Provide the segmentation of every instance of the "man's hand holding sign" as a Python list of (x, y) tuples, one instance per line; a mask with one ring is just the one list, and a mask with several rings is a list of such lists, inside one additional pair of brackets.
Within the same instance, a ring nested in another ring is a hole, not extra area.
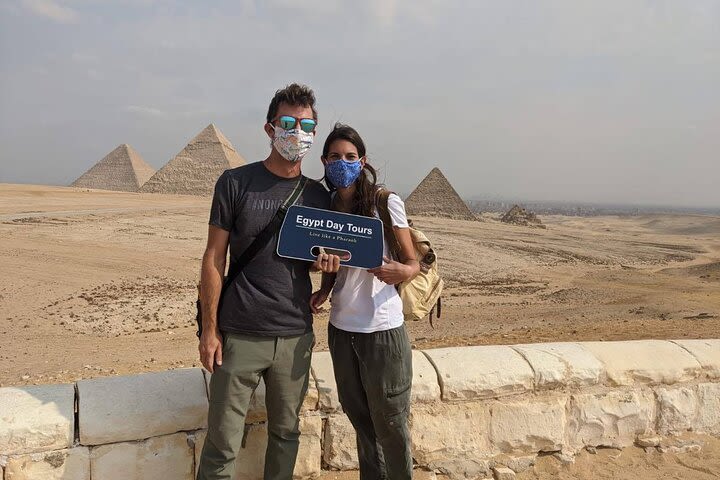
[(335, 273), (339, 270), (340, 264), (340, 256), (324, 252), (324, 249), (320, 249), (316, 259), (311, 268), (311, 272)]

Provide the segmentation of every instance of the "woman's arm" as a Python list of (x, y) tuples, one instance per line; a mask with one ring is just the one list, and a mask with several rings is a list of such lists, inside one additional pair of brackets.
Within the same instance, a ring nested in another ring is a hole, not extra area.
[(409, 228), (394, 227), (393, 229), (400, 246), (399, 261), (384, 257), (384, 264), (378, 267), (367, 270), (380, 280), (388, 284), (398, 284), (403, 282), (412, 278), (420, 272), (420, 265), (418, 261), (415, 257), (415, 252)]
[(373, 274), (380, 280), (389, 284), (396, 284), (401, 283), (412, 278), (420, 272), (420, 265), (417, 259), (406, 215), (404, 203), (397, 194), (390, 194), (388, 197), (387, 209), (393, 226), (393, 232), (396, 238), (400, 248), (398, 261), (387, 258), (383, 259), (385, 263), (379, 267), (368, 270)]

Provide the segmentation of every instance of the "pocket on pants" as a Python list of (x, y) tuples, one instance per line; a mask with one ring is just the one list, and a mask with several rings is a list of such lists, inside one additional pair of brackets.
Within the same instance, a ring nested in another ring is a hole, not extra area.
[(390, 417), (407, 412), (410, 402), (412, 375), (411, 369), (407, 368), (405, 359), (398, 359), (394, 365), (388, 365), (386, 368), (392, 369), (390, 373), (384, 377), (383, 391), (385, 407), (382, 411), (386, 417)]
[(386, 396), (385, 400), (386, 406), (384, 413), (386, 417), (392, 417), (404, 413), (408, 410), (410, 402), (411, 384), (412, 383), (408, 382), (404, 385), (399, 385), (393, 389), (386, 390), (385, 396)]

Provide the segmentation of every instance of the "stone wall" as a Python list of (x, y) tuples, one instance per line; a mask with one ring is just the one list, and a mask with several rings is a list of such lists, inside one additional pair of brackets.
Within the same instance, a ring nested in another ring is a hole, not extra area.
[[(419, 467), (444, 473), (454, 478), (487, 478), (512, 474), (530, 466), (539, 453), (553, 453), (569, 461), (581, 448), (641, 446), (662, 448), (663, 439), (688, 431), (720, 435), (720, 340), (646, 341), (566, 343), (446, 348), (413, 352), (414, 369), (411, 422), (414, 458)], [(208, 374), (200, 369), (184, 369), (155, 373), (79, 381), (75, 384), (0, 388), (0, 478), (7, 480), (64, 479), (81, 480), (192, 479), (206, 432)], [(302, 411), (300, 450), (295, 472), (298, 478), (316, 477), (324, 469), (348, 470), (357, 468), (354, 433), (339, 404), (328, 352), (314, 353), (312, 385)], [(265, 388), (261, 383), (249, 408), (245, 447), (239, 452), (236, 479), (261, 479), (266, 435)]]

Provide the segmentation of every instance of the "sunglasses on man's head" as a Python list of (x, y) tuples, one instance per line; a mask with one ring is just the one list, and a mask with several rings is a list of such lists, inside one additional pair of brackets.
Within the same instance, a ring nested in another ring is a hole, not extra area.
[(279, 126), (285, 130), (289, 130), (294, 129), (299, 121), (300, 129), (307, 133), (311, 133), (315, 130), (317, 123), (314, 119), (308, 118), (299, 119), (295, 117), (291, 116), (284, 115), (279, 117)]

